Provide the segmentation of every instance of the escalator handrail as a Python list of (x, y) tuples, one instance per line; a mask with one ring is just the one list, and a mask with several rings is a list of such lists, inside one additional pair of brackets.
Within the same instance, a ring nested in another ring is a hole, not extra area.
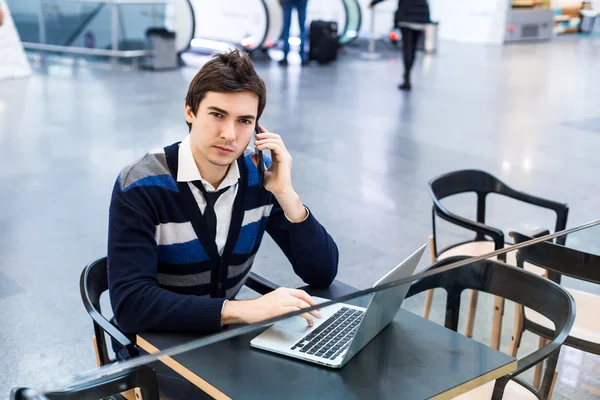
[(192, 27), (191, 32), (191, 36), (187, 42), (187, 46), (182, 50), (178, 52), (178, 56), (188, 51), (191, 47), (192, 40), (193, 40), (195, 36), (196, 26), (196, 19), (195, 15), (194, 8), (190, 0), (185, 0), (188, 5), (189, 10), (191, 14)]
[[(349, 44), (356, 40), (358, 37), (358, 33), (362, 26), (362, 10), (357, 0), (341, 0), (343, 4), (345, 12), (346, 19), (343, 32), (339, 39), (339, 45), (341, 46)], [(356, 31), (356, 36), (353, 37), (344, 42), (343, 40), (346, 36), (349, 29), (349, 10), (348, 6), (347, 1), (352, 1), (355, 5), (358, 12), (357, 16), (358, 20)]]
[(267, 42), (270, 26), (270, 19), (268, 6), (265, 0), (261, 0), (261, 3), (265, 12), (265, 16), (266, 20), (264, 33), (263, 36), (256, 46), (252, 49), (249, 49), (248, 52), (252, 52), (258, 49), (260, 49), (264, 47), (266, 40)]

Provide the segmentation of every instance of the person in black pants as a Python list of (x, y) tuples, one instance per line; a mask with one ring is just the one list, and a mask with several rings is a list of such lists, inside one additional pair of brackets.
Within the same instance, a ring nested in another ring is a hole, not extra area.
[[(400, 28), (402, 35), (404, 64), (405, 68), (404, 81), (398, 88), (402, 90), (411, 90), (412, 86), (411, 84), (410, 73), (415, 60), (416, 51), (416, 47), (420, 37), (425, 27), (424, 24), (430, 23), (430, 14), (427, 0), (398, 0), (398, 7), (395, 16), (395, 26)], [(370, 8), (385, 0), (372, 0), (369, 5)]]

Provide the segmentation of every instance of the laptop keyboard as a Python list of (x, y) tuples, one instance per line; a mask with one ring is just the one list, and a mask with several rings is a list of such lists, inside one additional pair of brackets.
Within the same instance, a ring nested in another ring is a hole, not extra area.
[(331, 360), (333, 360), (345, 351), (349, 346), (362, 319), (364, 311), (343, 307), (313, 331), (291, 347), (291, 350), (299, 350), (300, 352)]

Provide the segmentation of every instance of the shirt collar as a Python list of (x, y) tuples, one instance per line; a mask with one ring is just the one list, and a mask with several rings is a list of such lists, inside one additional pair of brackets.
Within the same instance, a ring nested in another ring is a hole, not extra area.
[(179, 144), (178, 155), (178, 163), (177, 182), (191, 182), (200, 180), (207, 191), (214, 191), (223, 189), (232, 186), (238, 182), (240, 175), (237, 160), (231, 164), (224, 179), (216, 190), (212, 185), (202, 178), (194, 159), (194, 158), (191, 148), (190, 137), (189, 135)]

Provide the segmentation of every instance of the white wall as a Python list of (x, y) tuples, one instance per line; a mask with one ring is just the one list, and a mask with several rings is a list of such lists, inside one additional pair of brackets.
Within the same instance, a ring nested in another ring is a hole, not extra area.
[(557, 8), (580, 8), (581, 4), (582, 4), (582, 0), (551, 0), (551, 7), (556, 9)]
[(440, 22), (439, 36), (441, 40), (449, 40), (465, 42), (493, 44), (502, 44), (505, 36), (506, 21), (510, 0), (430, 0), (432, 19)]
[(192, 0), (191, 2), (194, 8), (196, 20), (196, 37), (225, 40), (226, 41), (239, 43), (242, 39), (250, 37), (259, 40), (264, 34), (264, 30), (266, 26), (266, 19), (263, 7), (259, 0)]
[(2, 0), (0, 0), (0, 6), (5, 12), (3, 25), (0, 28), (0, 80), (4, 79), (24, 77), (31, 75), (31, 69), (28, 61), (25, 55), (17, 32), (14, 25), (8, 5)]
[[(495, 44), (503, 43), (506, 26), (506, 18), (510, 0), (429, 0), (431, 19), (440, 22), (439, 39), (464, 42)], [(375, 6), (375, 33), (380, 36), (387, 35), (393, 26), (393, 16), (397, 6), (397, 0), (387, 0)], [(370, 12), (366, 7), (370, 0), (359, 0), (363, 8), (363, 32), (368, 32), (370, 28)], [(555, 0), (559, 1), (571, 1), (569, 0)]]

